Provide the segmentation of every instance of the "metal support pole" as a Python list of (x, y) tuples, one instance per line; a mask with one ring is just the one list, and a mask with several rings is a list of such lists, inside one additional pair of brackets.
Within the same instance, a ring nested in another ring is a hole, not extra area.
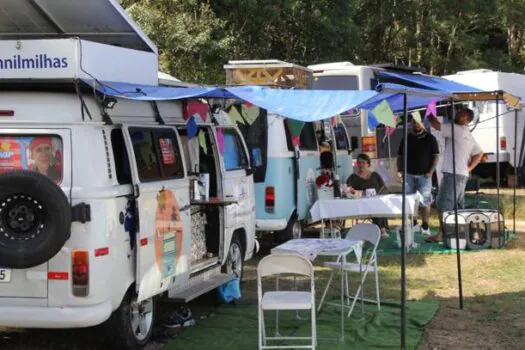
[[(500, 174), (500, 156), (499, 158), (500, 151), (500, 147), (499, 124), (499, 94), (496, 98), (496, 137), (497, 141), (496, 150), (496, 171), (497, 193), (497, 201), (498, 223), (498, 232), (501, 233), (501, 221), (499, 220), (500, 206), (500, 183), (501, 179)], [(501, 243), (501, 235), (498, 242)]]
[(453, 183), (454, 206), (454, 210), (455, 224), (454, 228), (456, 240), (457, 269), (458, 273), (458, 281), (459, 299), (459, 303), (460, 309), (463, 309), (463, 295), (462, 284), (461, 263), (460, 244), (459, 238), (458, 215), (458, 202), (456, 186), (456, 172), (455, 137), (455, 108), (453, 100), (451, 102), (452, 117), (451, 126), (451, 135), (452, 157)]
[(514, 124), (515, 125), (514, 132), (514, 157), (513, 155), (514, 161), (514, 177), (515, 175), (513, 186), (513, 234), (517, 233), (516, 232), (516, 188), (518, 180), (518, 175), (517, 152), (517, 140), (518, 118), (518, 111), (519, 110), (515, 109), (515, 113)]
[(405, 312), (406, 304), (406, 258), (405, 235), (405, 229), (407, 224), (406, 215), (406, 185), (407, 163), (407, 145), (408, 131), (407, 127), (408, 111), (408, 106), (407, 95), (405, 92), (404, 97), (404, 118), (403, 125), (404, 145), (403, 154), (404, 160), (403, 164), (402, 189), (402, 220), (400, 233), (401, 245), (401, 345), (400, 349), (404, 350), (406, 346), (406, 317)]

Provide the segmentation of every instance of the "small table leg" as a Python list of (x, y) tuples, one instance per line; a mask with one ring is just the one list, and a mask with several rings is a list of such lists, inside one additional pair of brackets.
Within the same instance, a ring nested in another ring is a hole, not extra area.
[(344, 309), (345, 311), (344, 304), (344, 296), (345, 292), (344, 287), (344, 260), (345, 259), (341, 258), (340, 274), (341, 278), (341, 339), (340, 339), (342, 343), (344, 340)]

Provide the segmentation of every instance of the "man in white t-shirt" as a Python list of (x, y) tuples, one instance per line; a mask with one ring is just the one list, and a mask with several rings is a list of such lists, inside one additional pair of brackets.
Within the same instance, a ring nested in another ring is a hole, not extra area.
[(440, 230), (438, 234), (427, 239), (428, 242), (439, 242), (443, 240), (443, 212), (454, 210), (455, 202), (461, 209), (464, 204), (465, 187), (469, 177), (469, 173), (477, 166), (484, 153), (471, 134), (468, 125), (472, 120), (474, 115), (472, 110), (466, 108), (458, 111), (455, 116), (454, 135), (455, 146), (456, 198), (454, 198), (454, 183), (452, 149), (452, 124), (442, 124), (433, 116), (430, 117), (430, 123), (433, 128), (440, 131), (446, 142), (442, 169), (443, 175), (436, 201), (436, 206), (439, 214), (440, 226)]

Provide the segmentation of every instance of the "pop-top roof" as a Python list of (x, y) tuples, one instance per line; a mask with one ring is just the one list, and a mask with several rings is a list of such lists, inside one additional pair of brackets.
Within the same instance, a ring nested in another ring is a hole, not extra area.
[(86, 40), (133, 49), (157, 53), (157, 48), (132, 20), (116, 0), (0, 0), (0, 39), (38, 39), (72, 37), (79, 37)]

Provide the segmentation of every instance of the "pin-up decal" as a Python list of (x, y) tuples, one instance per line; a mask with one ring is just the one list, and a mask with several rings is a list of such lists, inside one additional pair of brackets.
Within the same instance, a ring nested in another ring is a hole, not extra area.
[(173, 192), (167, 189), (163, 189), (157, 195), (157, 204), (155, 232), (155, 248), (157, 265), (162, 274), (163, 279), (175, 274), (176, 265), (180, 257), (182, 249), (183, 233), (183, 224), (180, 212), (179, 204)]

